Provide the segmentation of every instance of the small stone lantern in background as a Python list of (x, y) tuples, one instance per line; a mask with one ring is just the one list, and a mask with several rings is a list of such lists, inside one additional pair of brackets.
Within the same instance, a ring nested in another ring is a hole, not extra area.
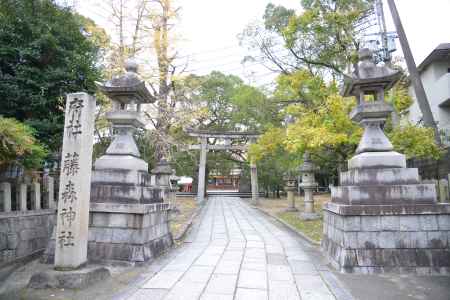
[(315, 175), (316, 167), (310, 159), (309, 153), (305, 151), (303, 158), (304, 161), (302, 165), (299, 170), (300, 170), (302, 181), (299, 185), (304, 191), (305, 196), (304, 197), (304, 210), (300, 214), (300, 218), (306, 220), (311, 220), (319, 218), (319, 214), (315, 213), (314, 204), (313, 191), (317, 188), (318, 184), (315, 180)]
[(295, 194), (294, 194), (296, 190), (296, 176), (289, 171), (284, 174), (283, 179), (285, 183), (285, 184), (284, 188), (287, 193), (287, 198), (289, 206), (286, 210), (286, 211), (290, 212), (294, 212), (298, 211), (298, 210), (295, 205)]
[(155, 175), (156, 185), (160, 187), (162, 190), (162, 197), (165, 203), (169, 200), (170, 186), (170, 177), (172, 174), (172, 169), (169, 163), (163, 158), (156, 164), (155, 168), (151, 170), (151, 174)]

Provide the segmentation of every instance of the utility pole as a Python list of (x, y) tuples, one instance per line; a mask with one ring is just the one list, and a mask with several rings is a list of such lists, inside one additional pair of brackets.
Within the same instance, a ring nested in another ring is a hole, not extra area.
[(383, 52), (383, 61), (388, 64), (390, 65), (391, 63), (391, 54), (389, 50), (388, 39), (387, 29), (386, 24), (382, 0), (377, 0), (376, 5), (376, 10), (378, 23), (380, 30), (381, 36), (381, 40)]
[(392, 16), (403, 52), (411, 79), (415, 92), (418, 103), (423, 116), (424, 125), (427, 127), (433, 128), (435, 133), (435, 139), (437, 144), (441, 146), (441, 140), (438, 128), (433, 116), (423, 85), (408, 42), (397, 8), (395, 4), (394, 0), (387, 0)]

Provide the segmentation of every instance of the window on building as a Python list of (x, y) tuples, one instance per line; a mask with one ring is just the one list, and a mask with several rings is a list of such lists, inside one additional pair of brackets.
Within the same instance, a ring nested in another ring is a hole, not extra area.
[(448, 68), (448, 73), (450, 73), (450, 68)]

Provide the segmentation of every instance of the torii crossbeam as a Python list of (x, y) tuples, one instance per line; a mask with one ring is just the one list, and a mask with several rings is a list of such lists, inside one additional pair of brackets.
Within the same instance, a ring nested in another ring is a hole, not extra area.
[[(204, 200), (206, 159), (208, 150), (237, 150), (244, 151), (248, 149), (248, 146), (227, 144), (211, 145), (207, 143), (208, 138), (214, 138), (226, 140), (239, 139), (245, 138), (250, 140), (251, 143), (255, 142), (260, 134), (252, 132), (216, 132), (200, 130), (195, 131), (187, 131), (188, 135), (199, 138), (200, 144), (188, 146), (190, 150), (200, 150), (200, 158), (199, 167), (198, 184), (197, 199), (198, 203), (203, 203)], [(253, 205), (257, 205), (259, 200), (257, 169), (256, 162), (255, 164), (252, 160), (250, 164), (251, 174), (252, 200)]]

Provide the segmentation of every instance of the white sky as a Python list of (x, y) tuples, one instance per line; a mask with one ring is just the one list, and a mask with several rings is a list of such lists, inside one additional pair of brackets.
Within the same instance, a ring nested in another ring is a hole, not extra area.
[[(219, 70), (225, 73), (235, 74), (243, 77), (253, 71), (254, 75), (253, 79), (258, 84), (271, 83), (274, 77), (265, 67), (250, 65), (245, 71), (240, 63), (247, 51), (239, 47), (237, 36), (245, 27), (249, 23), (255, 20), (261, 20), (266, 6), (270, 2), (301, 11), (300, 0), (178, 0), (177, 5), (181, 6), (180, 40), (178, 47), (181, 56), (190, 55), (189, 69), (198, 74), (206, 74), (213, 70)], [(397, 4), (417, 65), (440, 43), (450, 42), (450, 28), (449, 24), (450, 0), (396, 0)], [(76, 7), (79, 12), (91, 18), (110, 32), (113, 30), (105, 18), (108, 14), (106, 1), (98, 0), (78, 0)], [(389, 31), (394, 29), (391, 21), (387, 3), (384, 4)], [(403, 55), (399, 46), (395, 56)], [(249, 82), (251, 78), (244, 78)]]

